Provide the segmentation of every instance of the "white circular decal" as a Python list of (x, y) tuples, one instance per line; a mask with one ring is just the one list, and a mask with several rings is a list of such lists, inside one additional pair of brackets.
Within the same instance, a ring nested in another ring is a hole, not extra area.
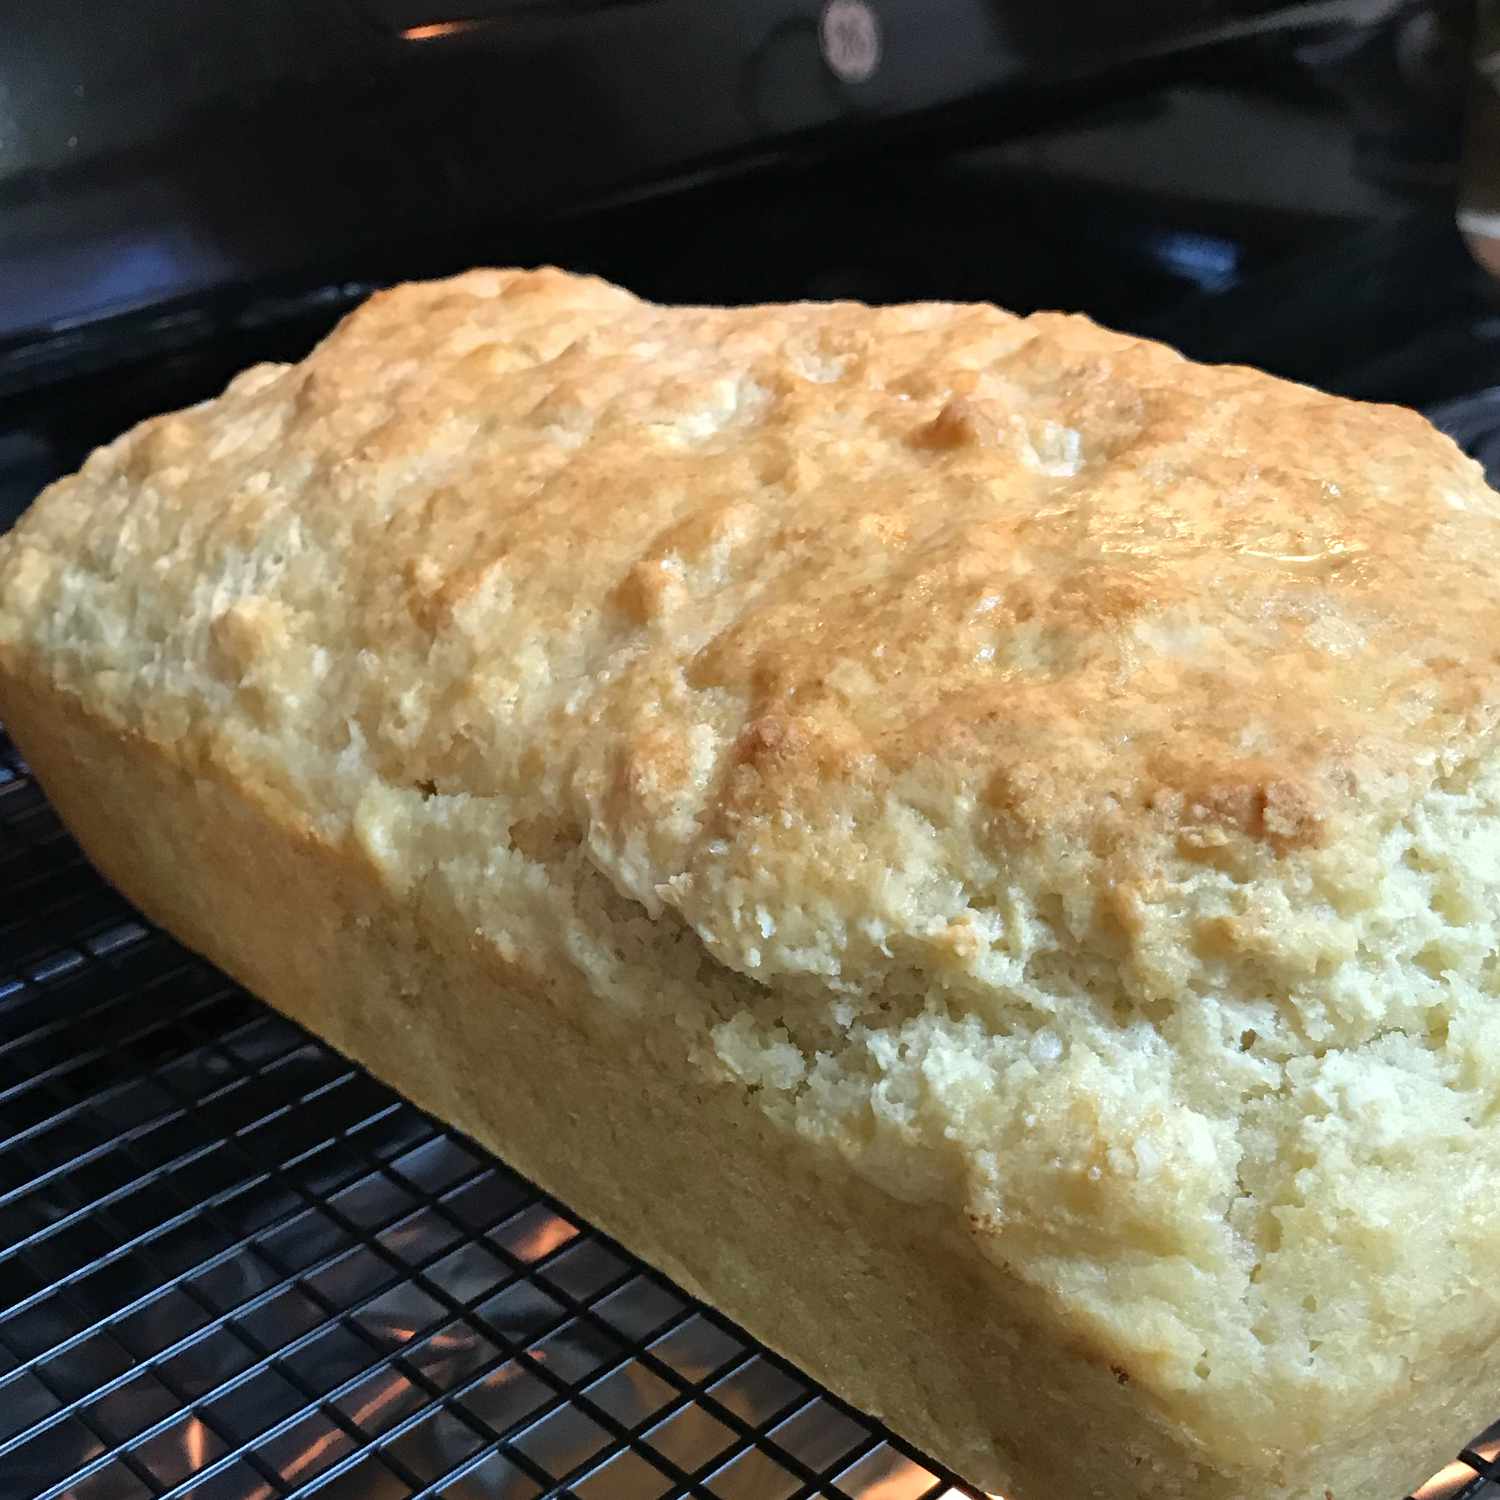
[(833, 73), (845, 83), (861, 83), (871, 78), (879, 66), (881, 53), (881, 35), (878, 17), (866, 0), (826, 0), (820, 18), (819, 37), (822, 56)]

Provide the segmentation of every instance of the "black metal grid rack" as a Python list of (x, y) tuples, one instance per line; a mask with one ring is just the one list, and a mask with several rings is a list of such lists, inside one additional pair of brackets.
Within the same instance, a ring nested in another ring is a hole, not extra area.
[[(696, 1496), (711, 1500), (959, 1500), (977, 1493), (846, 1407), (451, 1130), (424, 1115), (147, 924), (89, 868), (0, 730), (0, 1291), (0, 1495), (6, 1500), (265, 1500), (316, 1495), (321, 1500), (531, 1500), (540, 1495), (609, 1500)], [(1418, 1500), (1500, 1500), (1500, 1429), (1417, 1492)]]

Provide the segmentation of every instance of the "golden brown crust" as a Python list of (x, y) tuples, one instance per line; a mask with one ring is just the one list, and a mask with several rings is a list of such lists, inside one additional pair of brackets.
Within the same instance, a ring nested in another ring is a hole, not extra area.
[(347, 855), (384, 909), (410, 912), (424, 942), (550, 999), (560, 1017), (594, 1009), (652, 1042), (629, 1068), (738, 1091), (782, 1138), (958, 1231), (1032, 1299), (1029, 1315), (1097, 1368), (1127, 1370), (1132, 1412), (1166, 1445), (1274, 1489), (1307, 1452), (1340, 1473), (1342, 1434), (1415, 1398), (1440, 1352), (1500, 1331), (1488, 1250), (1500, 1229), (1500, 1024), (1494, 1020), (1499, 934), (1500, 504), (1468, 461), (1413, 413), (1340, 401), (1242, 369), (1207, 369), (1074, 318), (952, 306), (665, 309), (561, 272), (479, 272), (374, 298), (300, 365), (249, 370), (218, 401), (142, 425), (53, 488), (0, 548), (0, 707), (28, 681), (169, 760)]

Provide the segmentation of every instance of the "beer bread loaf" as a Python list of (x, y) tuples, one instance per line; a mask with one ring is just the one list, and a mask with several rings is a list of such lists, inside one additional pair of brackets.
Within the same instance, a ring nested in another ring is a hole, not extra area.
[(1474, 465), (1413, 412), (1342, 401), (1244, 369), (1203, 367), (1077, 318), (952, 305), (657, 308), (603, 282), (546, 271), (485, 271), (375, 296), (299, 364), (248, 369), (216, 401), (143, 423), (49, 489), (0, 546), (0, 714), (97, 865), (151, 917), (414, 1100), (467, 1132), (838, 1391), (985, 1488), (1019, 1500), (1395, 1500), (1483, 1425), (1500, 1390), (1500, 503)]

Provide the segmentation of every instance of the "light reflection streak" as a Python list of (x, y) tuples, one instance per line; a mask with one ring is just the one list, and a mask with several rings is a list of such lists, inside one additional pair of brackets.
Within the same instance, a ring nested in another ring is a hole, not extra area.
[(557, 1216), (552, 1217), (518, 1237), (511, 1248), (514, 1254), (529, 1262), (542, 1258), (577, 1236), (578, 1231), (571, 1224)]
[(417, 25), (404, 28), (400, 33), (401, 39), (416, 42), (427, 41), (460, 34), (477, 29), (486, 24), (483, 20), (472, 19), (468, 20), (454, 20)]

